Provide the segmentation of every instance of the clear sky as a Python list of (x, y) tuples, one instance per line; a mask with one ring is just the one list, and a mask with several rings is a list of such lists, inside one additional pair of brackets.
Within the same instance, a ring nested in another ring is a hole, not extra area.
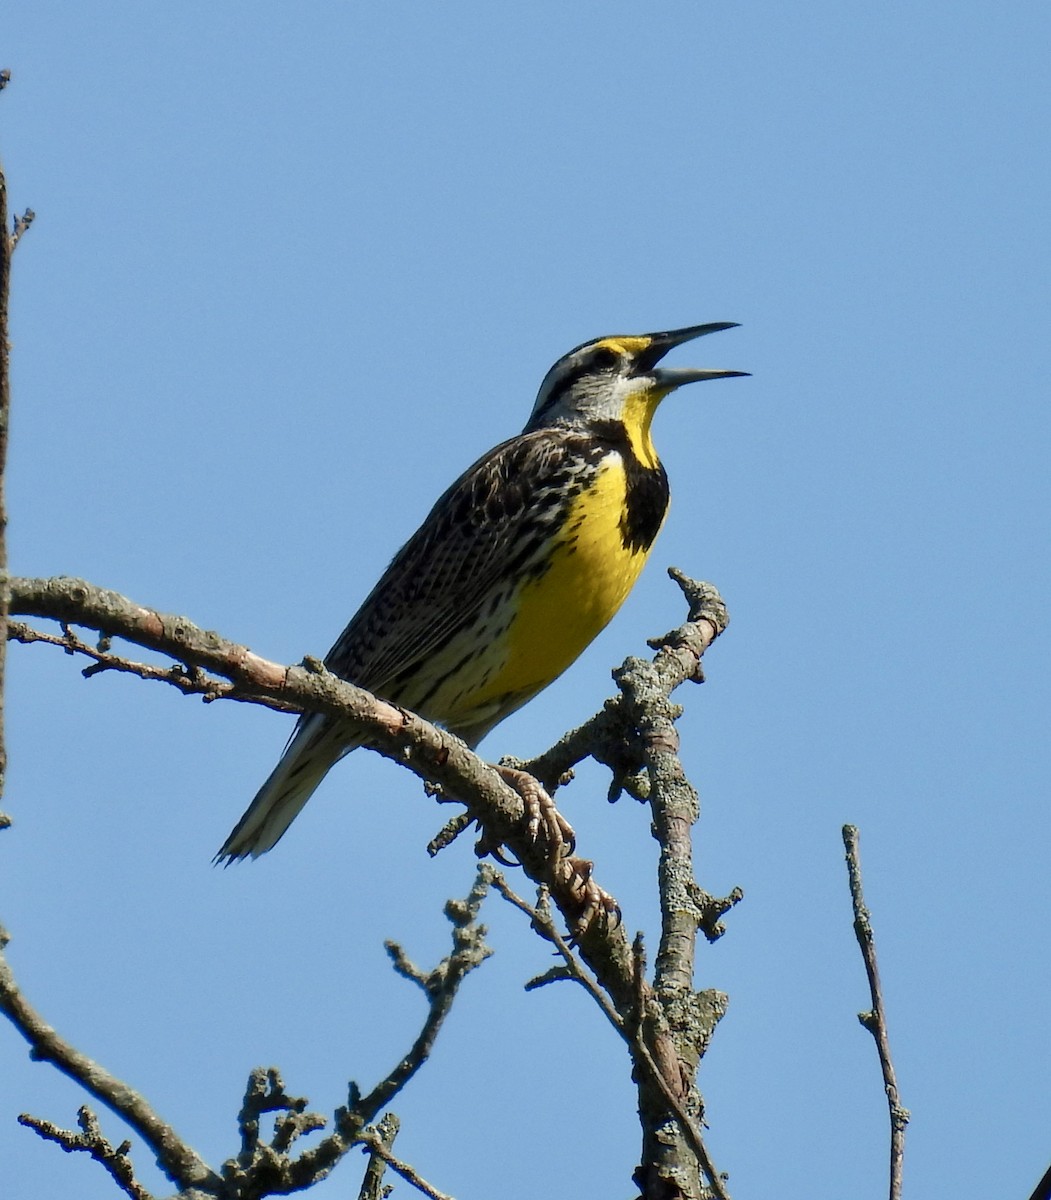
[[(702, 1072), (712, 1152), (736, 1196), (867, 1200), (885, 1195), (886, 1113), (873, 1046), (855, 1019), (868, 997), (852, 933), (839, 826), (858, 823), (903, 1099), (912, 1110), (905, 1178), (913, 1196), (1026, 1196), (1051, 1159), (1049, 690), (1049, 7), (1040, 2), (631, 4), (70, 3), (38, 0), (3, 10), (2, 150), (14, 206), (40, 214), (16, 255), (10, 508), (12, 569), (21, 574), (79, 574), (289, 661), (324, 651), (436, 496), (477, 454), (522, 427), (547, 366), (586, 337), (728, 319), (743, 325), (678, 352), (675, 362), (753, 371), (753, 379), (700, 384), (669, 399), (654, 425), (675, 498), (650, 568), (618, 618), (563, 681), (487, 739), (485, 752), (532, 754), (601, 705), (612, 667), (683, 616), (667, 564), (717, 583), (733, 616), (681, 723), (686, 763), (705, 805), (695, 842), (705, 887), (746, 889), (723, 942), (701, 951), (697, 985), (728, 991), (731, 1006)], [(48, 1020), (150, 1098), (212, 1163), (235, 1152), (235, 1116), (249, 1067), (274, 1064), (323, 1111), (388, 1070), (416, 1033), (423, 1003), (387, 966), (381, 940), (394, 937), (428, 965), (448, 944), (441, 900), (468, 890), (473, 857), (465, 844), (430, 862), (422, 848), (443, 818), (410, 775), (362, 751), (340, 766), (273, 855), (223, 872), (209, 862), (282, 747), (289, 719), (243, 706), (204, 705), (131, 679), (82, 677), (62, 653), (16, 646), (11, 652), (9, 831), (0, 840), (0, 909), (14, 969)], [(586, 998), (565, 986), (525, 996), (520, 985), (550, 961), (517, 914), (492, 902), (486, 914), (497, 955), (468, 981), (430, 1067), (395, 1106), (404, 1123), (397, 1150), (444, 1191), (467, 1197), (628, 1196), (639, 1142), (624, 1054)], [(113, 1198), (100, 1167), (62, 1154), (13, 1123), (22, 1109), (71, 1125), (82, 1096), (0, 1028), (0, 1192), (26, 1200)], [(610, 807), (597, 769), (564, 795), (564, 808), (633, 930), (656, 931), (649, 818), (631, 801)], [(356, 1194), (357, 1159), (316, 1192), (318, 1199)], [(135, 1157), (149, 1186), (164, 1190), (137, 1138)]]

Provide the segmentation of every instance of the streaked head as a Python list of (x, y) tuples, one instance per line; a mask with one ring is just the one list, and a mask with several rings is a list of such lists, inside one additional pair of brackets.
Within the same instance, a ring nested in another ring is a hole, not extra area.
[(552, 426), (582, 427), (609, 420), (645, 425), (647, 436), (649, 420), (661, 400), (670, 392), (688, 383), (749, 374), (741, 371), (705, 368), (662, 368), (657, 365), (675, 347), (704, 335), (736, 327), (736, 322), (720, 322), (643, 335), (615, 335), (595, 339), (578, 346), (556, 362), (545, 376), (525, 432)]

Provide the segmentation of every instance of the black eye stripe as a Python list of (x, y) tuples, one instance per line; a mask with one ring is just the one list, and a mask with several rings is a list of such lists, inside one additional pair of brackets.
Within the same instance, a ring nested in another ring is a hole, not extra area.
[(569, 370), (559, 379), (556, 391), (558, 395), (570, 389), (582, 379), (590, 375), (618, 366), (620, 362), (620, 355), (611, 348), (599, 346), (587, 356), (584, 360)]
[(610, 346), (598, 345), (589, 349), (585, 347), (579, 348), (565, 357), (571, 361), (583, 355), (573, 366), (567, 365), (561, 368), (553, 382), (543, 406), (534, 413), (531, 420), (535, 422), (559, 403), (582, 380), (588, 377), (607, 373), (620, 367), (622, 360), (622, 355)]
[(598, 346), (590, 356), (590, 370), (605, 370), (619, 365), (621, 360), (620, 354), (609, 346)]

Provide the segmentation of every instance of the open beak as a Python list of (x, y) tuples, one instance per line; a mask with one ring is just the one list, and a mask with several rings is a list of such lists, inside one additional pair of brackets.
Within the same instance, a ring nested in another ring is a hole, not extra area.
[(689, 383), (706, 380), (750, 375), (748, 372), (706, 368), (657, 368), (657, 364), (675, 347), (705, 335), (737, 327), (736, 322), (716, 322), (650, 335), (650, 344), (637, 357), (633, 375), (650, 374), (660, 388), (669, 391)]

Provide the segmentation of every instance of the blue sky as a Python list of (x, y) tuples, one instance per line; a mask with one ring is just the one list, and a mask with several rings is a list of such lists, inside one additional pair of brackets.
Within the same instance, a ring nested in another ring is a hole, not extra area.
[[(1051, 1159), (1048, 737), (1049, 111), (1046, 4), (698, 4), (366, 5), (41, 3), (5, 12), (2, 150), (13, 205), (40, 214), (17, 254), (12, 326), (15, 390), (9, 498), (12, 569), (22, 574), (78, 574), (290, 661), (325, 651), (399, 544), (464, 465), (522, 425), (550, 362), (586, 337), (735, 319), (743, 328), (705, 339), (675, 361), (753, 371), (753, 378), (684, 389), (662, 408), (653, 431), (672, 480), (673, 509), (650, 566), (621, 614), (568, 675), (487, 739), (485, 752), (531, 754), (592, 712), (610, 691), (609, 669), (682, 618), (669, 563), (719, 585), (733, 616), (681, 721), (686, 763), (705, 806), (695, 839), (704, 886), (746, 889), (722, 942), (700, 952), (697, 982), (732, 999), (702, 1073), (713, 1154), (736, 1195), (866, 1199), (885, 1195), (886, 1116), (874, 1050), (854, 1017), (868, 999), (852, 932), (838, 829), (858, 823), (903, 1099), (912, 1110), (905, 1178), (914, 1195), (1027, 1194)], [(466, 844), (430, 863), (422, 848), (442, 819), (411, 777), (362, 752), (341, 765), (272, 856), (223, 872), (209, 861), (281, 749), (288, 721), (257, 709), (197, 703), (125, 678), (84, 679), (61, 653), (14, 647), (9, 680), (10, 772), (0, 900), (13, 968), (48, 1020), (140, 1090), (214, 1163), (235, 1151), (234, 1118), (249, 1067), (273, 1063), (322, 1110), (341, 1103), (348, 1077), (368, 1085), (400, 1056), (423, 1016), (419, 998), (387, 968), (381, 940), (396, 937), (423, 964), (445, 952), (442, 899), (467, 892), (473, 859)], [(516, 914), (491, 903), (486, 914), (497, 955), (470, 979), (430, 1066), (401, 1101), (399, 1152), (454, 1196), (628, 1195), (638, 1140), (626, 1065), (615, 1036), (569, 987), (524, 995), (520, 984), (549, 963)], [(80, 1096), (0, 1030), (0, 1188), (26, 1199), (113, 1196), (101, 1169), (42, 1145), (13, 1121), (22, 1109), (71, 1125)], [(632, 930), (656, 931), (648, 818), (630, 801), (609, 808), (597, 769), (565, 794), (563, 805)], [(355, 1193), (356, 1161), (317, 1191), (318, 1198)], [(136, 1148), (146, 1183), (162, 1190), (145, 1150)]]

